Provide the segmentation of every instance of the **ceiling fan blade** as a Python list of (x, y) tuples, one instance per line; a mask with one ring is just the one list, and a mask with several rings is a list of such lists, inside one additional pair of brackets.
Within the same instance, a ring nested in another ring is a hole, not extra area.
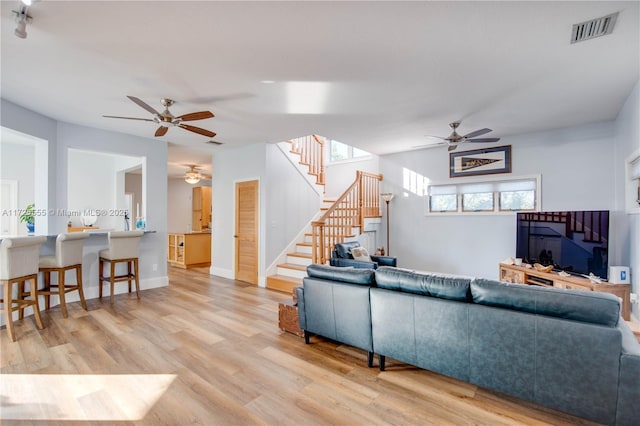
[(212, 138), (217, 134), (208, 130), (197, 127), (184, 124), (179, 124), (178, 126), (186, 130), (206, 136)]
[(500, 140), (500, 138), (477, 138), (473, 139), (469, 139), (465, 142), (478, 143), (483, 143), (496, 142)]
[(161, 126), (156, 130), (155, 135), (156, 137), (160, 137), (165, 135), (167, 133), (168, 129), (168, 127)]
[(455, 150), (457, 147), (457, 145), (455, 144), (450, 144), (448, 147), (448, 151), (450, 152)]
[(151, 119), (141, 118), (127, 117), (117, 116), (103, 115), (103, 117), (110, 118), (123, 119), (136, 120), (145, 121), (149, 121), (153, 122), (154, 120)]
[(209, 111), (199, 111), (201, 112), (196, 112), (182, 115), (175, 118), (182, 120), (183, 121), (190, 121), (206, 119), (215, 117), (213, 113)]
[(447, 138), (439, 136), (431, 135), (425, 135), (425, 137), (431, 139), (435, 139), (445, 141), (447, 140)]
[(153, 114), (158, 116), (161, 114), (156, 110), (150, 106), (140, 99), (136, 97), (127, 95), (128, 98), (135, 103), (144, 109)]
[(474, 136), (479, 136), (490, 132), (493, 130), (488, 128), (484, 128), (469, 133), (463, 136), (463, 138), (467, 138), (468, 139), (476, 137)]

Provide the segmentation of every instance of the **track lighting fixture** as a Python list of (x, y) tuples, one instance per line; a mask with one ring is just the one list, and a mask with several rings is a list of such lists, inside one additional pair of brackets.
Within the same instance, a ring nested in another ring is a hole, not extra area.
[(27, 14), (28, 8), (27, 2), (30, 4), (31, 2), (27, 0), (27, 1), (22, 1), (19, 11), (13, 10), (13, 12), (16, 16), (16, 27), (14, 33), (18, 38), (27, 39), (26, 24), (31, 21), (32, 17)]

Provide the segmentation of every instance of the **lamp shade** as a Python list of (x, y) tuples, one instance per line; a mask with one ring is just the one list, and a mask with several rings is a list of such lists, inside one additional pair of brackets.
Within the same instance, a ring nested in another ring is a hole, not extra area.
[(392, 193), (382, 193), (381, 196), (384, 201), (388, 203), (394, 198), (394, 194)]

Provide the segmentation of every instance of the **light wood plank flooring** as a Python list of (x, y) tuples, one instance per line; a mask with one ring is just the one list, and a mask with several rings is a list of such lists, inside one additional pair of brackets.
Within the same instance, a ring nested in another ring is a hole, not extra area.
[(1, 344), (0, 408), (3, 424), (68, 424), (73, 421), (85, 424), (100, 424), (181, 425), (187, 424), (224, 425), (268, 424), (273, 425), (431, 425), (455, 425), (590, 424), (586, 421), (388, 359), (388, 371), (366, 368), (366, 352), (313, 336), (310, 345), (304, 345), (304, 339), (280, 330), (277, 323), (278, 302), (289, 299), (289, 295), (207, 275), (205, 270), (170, 269), (169, 287), (144, 291), (139, 301), (133, 295), (118, 295), (112, 307), (108, 299), (88, 301), (89, 312), (82, 310), (79, 303), (68, 304), (69, 319), (62, 318), (59, 307), (43, 312), (44, 330), (37, 330), (31, 317), (16, 322), (17, 343), (10, 343), (3, 329), (0, 334)]

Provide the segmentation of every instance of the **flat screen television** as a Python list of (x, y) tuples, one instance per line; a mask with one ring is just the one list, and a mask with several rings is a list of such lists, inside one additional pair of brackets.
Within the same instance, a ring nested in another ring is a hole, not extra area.
[(592, 274), (603, 279), (608, 279), (608, 269), (609, 211), (597, 211), (569, 211), (517, 213), (517, 228), (516, 257), (530, 264), (539, 263), (546, 266), (553, 265), (555, 271), (563, 271), (576, 275), (587, 275)]

